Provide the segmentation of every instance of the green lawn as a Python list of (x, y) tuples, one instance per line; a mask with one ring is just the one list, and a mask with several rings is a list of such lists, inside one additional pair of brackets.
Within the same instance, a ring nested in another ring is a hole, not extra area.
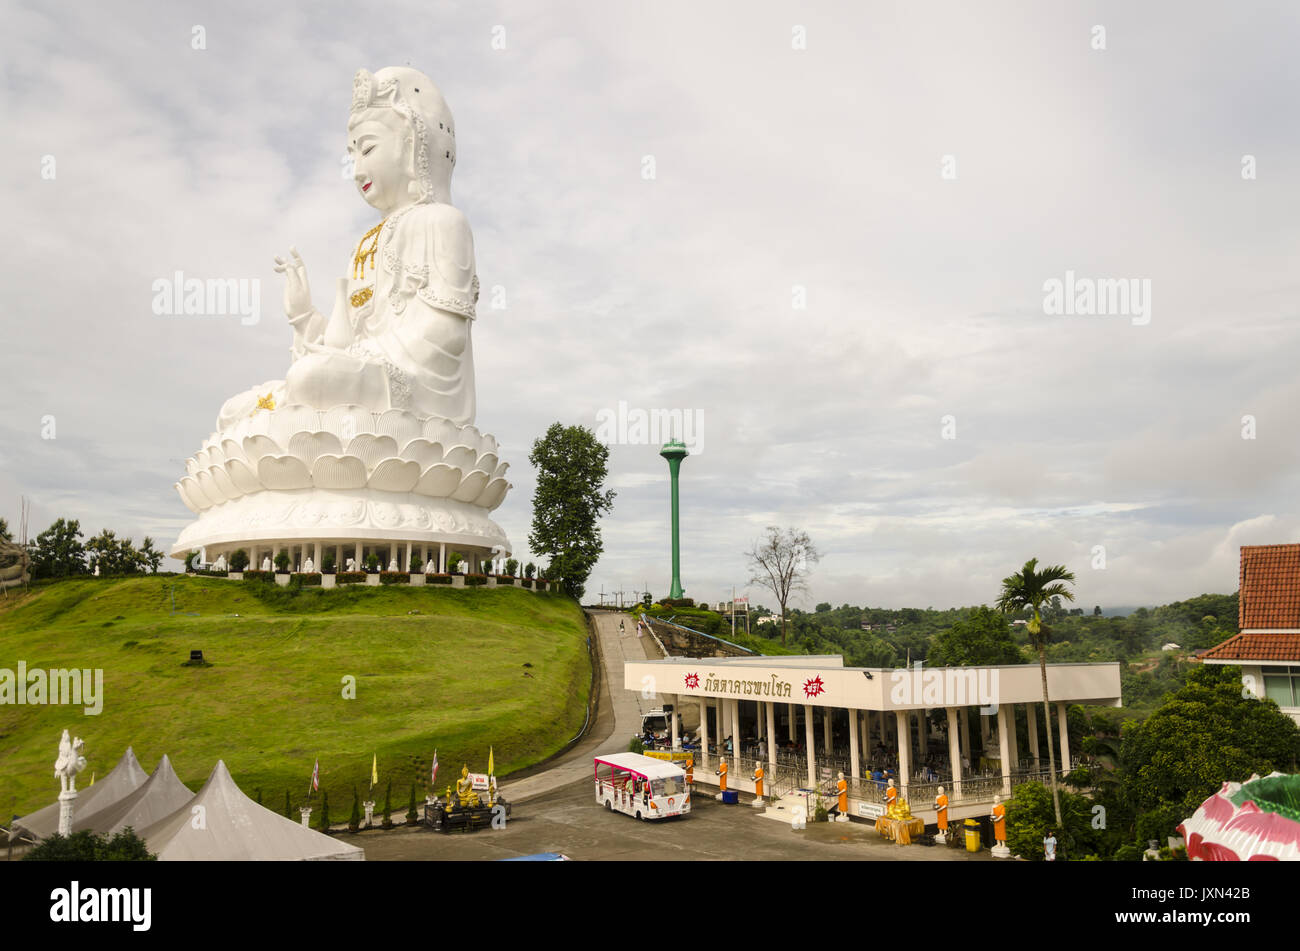
[[(36, 588), (27, 596), (0, 601), (0, 668), (103, 668), (103, 713), (86, 717), (81, 707), (0, 705), (0, 813), (22, 815), (55, 800), (59, 788), (52, 769), (62, 728), (85, 738), (88, 766), (78, 785), (107, 773), (129, 744), (148, 771), (166, 752), (183, 782), (197, 791), (218, 759), (224, 759), (243, 791), (279, 811), (289, 790), (294, 807), (304, 803), (313, 764), (319, 756), (322, 788), (329, 793), (331, 819), (344, 822), (351, 807), (353, 786), (366, 793), (374, 753), (379, 759), (378, 809), (388, 780), (392, 780), (395, 817), (405, 813), (413, 781), (421, 800), (427, 789), (431, 757), (438, 748), (440, 791), (467, 762), (472, 771), (485, 771), (489, 744), (493, 746), (498, 777), (533, 764), (561, 749), (584, 723), (591, 676), (585, 623), (579, 607), (565, 597), (510, 588), (386, 587), (291, 591), (262, 583), (188, 577), (145, 576), (127, 579), (76, 579)], [(202, 649), (210, 667), (183, 667), (191, 649)], [(344, 677), (355, 677), (355, 699), (344, 699)]]

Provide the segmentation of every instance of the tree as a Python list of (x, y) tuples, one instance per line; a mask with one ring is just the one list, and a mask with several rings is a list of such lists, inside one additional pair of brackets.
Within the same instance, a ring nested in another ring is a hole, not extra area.
[(1062, 826), (1062, 819), (1052, 731), (1046, 667), (1046, 645), (1049, 635), (1042, 623), (1042, 608), (1049, 600), (1058, 605), (1062, 597), (1073, 602), (1074, 594), (1064, 584), (1074, 582), (1074, 574), (1061, 565), (1047, 567), (1041, 572), (1036, 571), (1037, 558), (1030, 558), (1021, 571), (1004, 579), (998, 609), (1004, 613), (1022, 613), (1029, 609), (1032, 615), (1026, 627), (1031, 641), (1039, 656), (1045, 721), (1048, 726), (1047, 733), (1051, 787), (1057, 827)]
[(130, 538), (118, 538), (113, 530), (103, 529), (100, 534), (89, 540), (86, 544), (91, 571), (97, 567), (102, 575), (114, 575), (131, 574), (143, 571), (145, 562), (140, 552), (135, 549)]
[(408, 825), (416, 825), (418, 822), (418, 814), (416, 806), (416, 788), (414, 782), (411, 787), (409, 807), (405, 817)]
[(534, 442), (528, 459), (538, 472), (533, 502), (532, 528), (528, 537), (529, 547), (536, 554), (549, 556), (548, 580), (561, 579), (564, 592), (576, 600), (581, 600), (588, 578), (603, 551), (598, 519), (611, 510), (616, 493), (603, 488), (608, 472), (609, 449), (598, 442), (591, 431), (581, 426), (565, 427), (558, 422), (551, 425), (544, 436)]
[[(164, 557), (163, 553), (155, 549), (153, 539), (146, 535), (138, 551), (138, 555), (143, 565), (147, 565), (152, 573), (157, 573)], [(245, 554), (243, 563), (247, 564), (247, 555)], [(239, 568), (234, 570), (243, 570)]]
[[(235, 551), (231, 556), (229, 560), (229, 566), (231, 571), (236, 572), (242, 572), (247, 568), (249, 561), (249, 555), (245, 549), (241, 548)], [(141, 553), (144, 554), (145, 549), (142, 545)], [(151, 541), (146, 537), (146, 544)]]
[(956, 621), (951, 628), (934, 636), (926, 660), (929, 666), (995, 666), (1019, 664), (1025, 661), (1012, 635), (1006, 616), (985, 606), (981, 606), (972, 610), (965, 619)]
[(284, 813), (287, 818), (292, 820), (293, 818), (291, 805), (290, 792), (286, 789), (285, 798)]
[[(1067, 792), (1062, 793), (1063, 806), (1057, 806), (1045, 786), (1035, 782), (1025, 782), (1016, 787), (1013, 797), (1007, 803), (1007, 847), (1017, 856), (1028, 861), (1045, 861), (1043, 840), (1049, 830), (1054, 831), (1058, 841), (1058, 859), (1082, 858), (1087, 854), (1097, 854), (1104, 851), (1104, 831), (1093, 826), (1093, 803), (1083, 795)], [(1053, 821), (1054, 808), (1064, 814), (1064, 822)]]
[(793, 593), (807, 590), (808, 565), (818, 562), (820, 555), (806, 533), (789, 528), (783, 535), (776, 526), (768, 526), (766, 538), (755, 542), (750, 552), (746, 553), (751, 573), (749, 583), (759, 585), (772, 591), (781, 607), (782, 645), (786, 645), (787, 629), (787, 605)]
[(1198, 665), (1189, 672), (1185, 685), (1173, 693), (1145, 721), (1128, 725), (1120, 748), (1121, 784), (1124, 796), (1137, 817), (1136, 830), (1138, 841), (1163, 840), (1225, 781), (1245, 781), (1253, 773), (1294, 772), (1300, 755), (1300, 728), (1270, 700), (1244, 696), (1239, 668), (1221, 665)]
[(83, 534), (77, 521), (60, 518), (32, 542), (30, 556), (33, 578), (58, 578), (86, 574), (89, 570), (86, 563), (86, 549), (82, 542)]
[(330, 830), (330, 824), (327, 792), (322, 791), (322, 795), (321, 810), (318, 822), (318, 830), (324, 833), (328, 834)]
[(391, 806), (392, 782), (390, 778), (387, 785), (381, 824), (383, 829), (392, 829), (394, 824), (391, 819)]
[(145, 842), (139, 838), (130, 826), (110, 838), (85, 829), (65, 838), (56, 832), (36, 846), (24, 857), (24, 861), (84, 862), (89, 861), (156, 861), (156, 855), (148, 852)]
[(290, 564), (290, 558), (287, 550), (281, 549), (274, 558), (274, 564), (278, 572), (282, 574), (287, 572)]
[(5, 542), (12, 542), (13, 538), (6, 519), (0, 516), (0, 541)]
[(348, 824), (349, 831), (354, 832), (359, 831), (361, 820), (361, 811), (359, 798), (356, 787), (354, 784), (353, 797), (353, 803), (350, 818)]

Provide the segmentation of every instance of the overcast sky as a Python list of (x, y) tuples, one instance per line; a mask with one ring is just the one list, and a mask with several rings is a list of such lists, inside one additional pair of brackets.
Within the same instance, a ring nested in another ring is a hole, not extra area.
[[(769, 524), (806, 529), (823, 554), (804, 602), (943, 607), (993, 601), (1001, 579), (1033, 556), (1074, 569), (1080, 606), (1157, 603), (1236, 588), (1239, 545), (1300, 541), (1297, 240), (1300, 224), (1300, 10), (1294, 4), (624, 3), (144, 4), (3, 3), (4, 228), (0, 233), (0, 514), (15, 522), (20, 494), (32, 498), (32, 535), (61, 515), (169, 546), (191, 516), (172, 488), (227, 397), (286, 371), (290, 338), (272, 257), (298, 246), (322, 310), (359, 236), (378, 220), (340, 171), (355, 69), (414, 65), (438, 82), (455, 116), (459, 149), (452, 201), (471, 221), (483, 294), (474, 333), (479, 427), (500, 439), (515, 487), (494, 516), (525, 558), (534, 480), (527, 449), (552, 421), (596, 427), (602, 409), (675, 409), (694, 413), (703, 439), (682, 467), (683, 579), (688, 595), (712, 603), (749, 579), (744, 553)], [(613, 445), (610, 484), (618, 493), (589, 590), (668, 593), (668, 470), (655, 445)], [(261, 281), (261, 319), (157, 317), (151, 283), (174, 274)], [(1130, 278), (1149, 290), (1149, 311), (1099, 316), (1045, 314), (1045, 282)]]

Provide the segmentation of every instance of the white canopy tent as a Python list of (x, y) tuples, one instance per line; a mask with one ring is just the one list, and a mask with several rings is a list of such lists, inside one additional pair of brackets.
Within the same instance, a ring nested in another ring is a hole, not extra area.
[[(93, 785), (79, 789), (73, 812), (73, 832), (84, 828), (80, 823), (81, 817), (90, 817), (95, 812), (111, 807), (146, 783), (149, 777), (136, 758), (132, 748), (128, 748), (112, 771)], [(13, 827), (15, 836), (43, 840), (56, 833), (58, 829), (60, 807), (57, 801), (15, 821)]]
[(223, 761), (219, 761), (203, 787), (194, 798), (170, 815), (139, 833), (159, 861), (190, 861), (364, 860), (364, 850), (342, 843), (260, 806), (239, 790)]
[(135, 830), (142, 830), (175, 813), (195, 798), (195, 794), (178, 779), (168, 757), (164, 755), (147, 781), (137, 789), (108, 807), (74, 820), (74, 831), (85, 829), (104, 835), (113, 835), (129, 827)]

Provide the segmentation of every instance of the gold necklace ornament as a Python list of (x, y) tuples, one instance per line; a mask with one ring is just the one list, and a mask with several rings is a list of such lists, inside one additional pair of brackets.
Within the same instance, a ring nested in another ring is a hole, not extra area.
[[(365, 276), (367, 261), (372, 271), (375, 269), (375, 261), (380, 233), (385, 221), (381, 221), (380, 223), (368, 231), (359, 242), (354, 259), (353, 279), (363, 280)], [(367, 241), (370, 241), (369, 247), (365, 246)]]

